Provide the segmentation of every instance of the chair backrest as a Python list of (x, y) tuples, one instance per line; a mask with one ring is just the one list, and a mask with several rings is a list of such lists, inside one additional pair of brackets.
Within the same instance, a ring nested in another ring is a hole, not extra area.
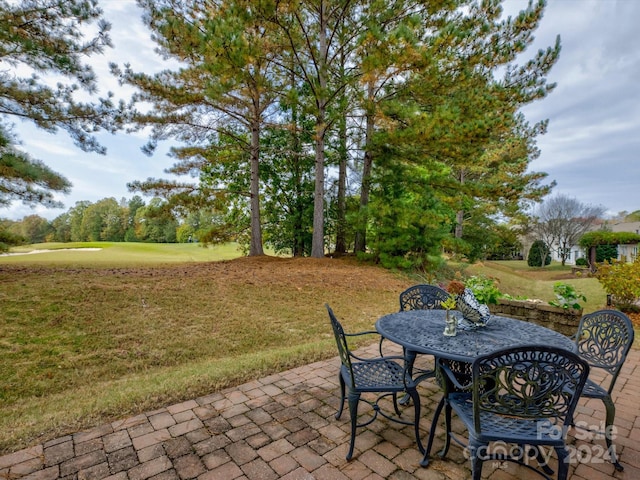
[(354, 378), (352, 365), (350, 357), (350, 353), (344, 330), (334, 313), (328, 304), (325, 304), (329, 315), (336, 342), (338, 349), (340, 359), (343, 366), (348, 369), (352, 383)]
[(586, 360), (592, 368), (602, 368), (611, 375), (608, 390), (610, 394), (621, 368), (634, 341), (634, 328), (628, 316), (617, 310), (600, 310), (583, 316), (580, 322), (576, 336), (576, 343), (580, 356)]
[(449, 293), (437, 286), (426, 284), (420, 284), (410, 287), (401, 293), (399, 297), (400, 307), (400, 311), (412, 310), (442, 309), (441, 303), (449, 298)]
[[(482, 432), (481, 412), (491, 412), (507, 416), (548, 421), (553, 425), (564, 428), (571, 419), (589, 373), (589, 366), (587, 362), (574, 353), (558, 348), (536, 345), (531, 345), (506, 349), (476, 358), (472, 366), (474, 423), (478, 433)], [(506, 432), (509, 432), (509, 426), (505, 425)]]

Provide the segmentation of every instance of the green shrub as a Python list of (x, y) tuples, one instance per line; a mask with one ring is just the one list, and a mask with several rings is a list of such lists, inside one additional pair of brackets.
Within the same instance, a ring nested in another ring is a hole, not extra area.
[(541, 240), (536, 240), (532, 245), (529, 251), (527, 262), (530, 267), (542, 267), (551, 263), (551, 257), (548, 246)]
[(584, 266), (584, 267), (588, 266), (588, 262), (585, 258), (581, 257), (581, 258), (576, 259), (575, 264), (577, 266)]
[(599, 264), (595, 275), (605, 291), (610, 295), (614, 306), (622, 310), (634, 310), (640, 297), (640, 256), (638, 256), (633, 263), (622, 262), (615, 260)]
[(550, 305), (567, 309), (571, 309), (580, 310), (582, 307), (580, 301), (586, 302), (586, 297), (581, 293), (577, 292), (573, 286), (562, 282), (555, 282), (553, 289), (557, 300), (548, 302)]
[(617, 259), (618, 255), (618, 245), (597, 245), (595, 251), (596, 249), (596, 263), (600, 263), (609, 261)]
[(474, 295), (481, 304), (497, 304), (498, 298), (502, 296), (496, 284), (496, 280), (485, 276), (470, 276), (465, 282), (465, 286), (470, 289), (471, 289)]

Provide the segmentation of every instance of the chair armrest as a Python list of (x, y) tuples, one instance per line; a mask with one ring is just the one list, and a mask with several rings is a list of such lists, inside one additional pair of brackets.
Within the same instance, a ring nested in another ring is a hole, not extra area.
[(438, 365), (441, 370), (447, 377), (456, 388), (461, 391), (469, 390), (473, 386), (473, 382), (465, 384), (461, 384), (456, 377), (453, 371), (447, 365), (443, 363), (438, 358)]
[(345, 336), (349, 336), (350, 337), (368, 335), (373, 334), (378, 336), (381, 334), (375, 330), (371, 330), (373, 331), (365, 331), (354, 333), (345, 333)]
[(349, 352), (349, 355), (353, 358), (359, 361), (374, 362), (382, 362), (391, 360), (392, 361), (399, 361), (404, 362), (406, 357), (398, 355), (394, 355), (375, 357), (361, 357), (357, 355), (356, 356), (353, 352)]
[(404, 356), (394, 355), (383, 356), (375, 358), (366, 358), (360, 357), (350, 352), (349, 353), (350, 357), (363, 363), (370, 364), (382, 363), (385, 364), (394, 363), (403, 370), (402, 379), (405, 389), (410, 388), (415, 388), (417, 382), (409, 375), (408, 365)]
[(365, 331), (353, 333), (345, 333), (345, 337), (352, 337), (368, 335), (376, 335), (380, 337), (379, 344), (378, 348), (380, 357), (384, 357), (382, 346), (385, 339), (384, 337), (380, 335), (378, 331), (372, 330), (374, 331)]

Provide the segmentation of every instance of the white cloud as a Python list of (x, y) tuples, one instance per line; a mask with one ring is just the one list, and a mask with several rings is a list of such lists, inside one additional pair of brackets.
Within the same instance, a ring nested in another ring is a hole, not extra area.
[[(548, 133), (538, 140), (542, 155), (532, 163), (532, 170), (545, 171), (558, 183), (556, 192), (568, 194), (585, 203), (604, 205), (611, 212), (640, 210), (640, 192), (636, 185), (640, 177), (639, 151), (640, 103), (636, 81), (640, 72), (640, 52), (635, 28), (640, 17), (640, 2), (633, 0), (550, 0), (536, 39), (535, 48), (542, 48), (553, 43), (556, 33), (561, 35), (562, 49), (558, 63), (554, 66), (549, 76), (550, 81), (557, 82), (557, 88), (545, 99), (525, 108), (524, 112), (531, 121), (550, 119)], [(506, 4), (513, 8), (516, 3), (522, 8), (527, 3), (517, 0), (507, 0)]]

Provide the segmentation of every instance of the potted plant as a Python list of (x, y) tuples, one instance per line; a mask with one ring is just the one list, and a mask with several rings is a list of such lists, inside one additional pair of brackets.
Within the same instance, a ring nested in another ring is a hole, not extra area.
[(445, 301), (441, 302), (441, 307), (445, 309), (446, 320), (446, 324), (445, 329), (443, 333), (446, 336), (455, 336), (457, 333), (457, 318), (453, 315), (450, 314), (450, 310), (455, 309), (457, 303), (456, 298), (451, 294)]

